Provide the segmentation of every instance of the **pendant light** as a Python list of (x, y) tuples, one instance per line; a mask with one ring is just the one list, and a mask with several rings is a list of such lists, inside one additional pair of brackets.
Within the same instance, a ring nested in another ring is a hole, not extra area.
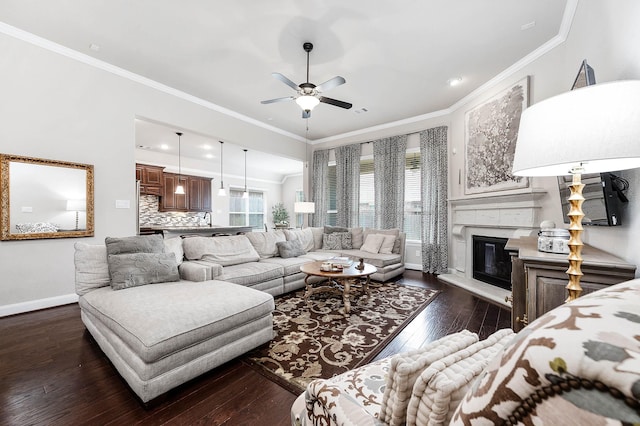
[(176, 132), (179, 138), (179, 173), (177, 185), (176, 185), (174, 193), (180, 195), (184, 195), (185, 191), (183, 185), (180, 184), (181, 178), (181, 137), (183, 133), (181, 132)]
[(223, 179), (223, 141), (219, 141), (221, 145), (220, 146), (220, 164), (221, 162), (220, 170), (220, 174), (221, 184), (220, 188), (218, 192), (218, 196), (226, 196), (226, 192), (224, 188)]
[(247, 149), (243, 149), (244, 153), (245, 166), (244, 169), (244, 183), (245, 183), (244, 187), (244, 191), (242, 197), (243, 198), (249, 198), (249, 194), (247, 188)]

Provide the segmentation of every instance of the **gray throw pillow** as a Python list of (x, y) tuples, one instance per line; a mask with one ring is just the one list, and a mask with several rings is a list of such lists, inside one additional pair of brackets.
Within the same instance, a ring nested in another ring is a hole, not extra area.
[(160, 234), (155, 234), (151, 235), (147, 235), (126, 237), (118, 238), (106, 237), (105, 242), (107, 249), (107, 255), (112, 255), (128, 253), (164, 253), (164, 245), (163, 236)]
[(115, 290), (119, 290), (131, 287), (164, 282), (171, 282), (180, 280), (176, 258), (173, 253), (127, 253), (123, 254), (113, 254), (108, 256), (109, 271), (111, 278), (111, 287)]
[(335, 226), (325, 225), (324, 228), (324, 232), (325, 234), (329, 234), (339, 232), (341, 233), (350, 231), (345, 227), (341, 227)]
[(300, 256), (306, 254), (306, 253), (299, 240), (291, 240), (289, 241), (282, 241), (276, 242), (277, 249), (280, 257), (283, 258), (288, 258)]
[(333, 232), (335, 233), (323, 234), (323, 250), (335, 250), (350, 249), (352, 248), (351, 233), (349, 232)]

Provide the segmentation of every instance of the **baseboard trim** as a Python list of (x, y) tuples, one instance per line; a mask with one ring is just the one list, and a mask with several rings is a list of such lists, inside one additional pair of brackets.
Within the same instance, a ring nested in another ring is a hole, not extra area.
[(421, 271), (422, 270), (422, 266), (421, 264), (405, 263), (405, 269)]
[(0, 317), (3, 317), (28, 312), (74, 303), (78, 301), (78, 296), (75, 294), (68, 294), (59, 296), (35, 300), (13, 304), (0, 306)]

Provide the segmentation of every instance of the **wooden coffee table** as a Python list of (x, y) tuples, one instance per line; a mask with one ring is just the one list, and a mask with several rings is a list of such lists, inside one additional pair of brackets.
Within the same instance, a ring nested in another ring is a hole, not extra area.
[[(354, 262), (350, 267), (345, 267), (341, 270), (333, 271), (323, 271), (319, 268), (324, 262), (318, 261), (304, 264), (299, 269), (306, 274), (305, 281), (306, 289), (304, 297), (306, 301), (312, 295), (317, 293), (326, 292), (342, 295), (344, 306), (344, 313), (349, 314), (351, 305), (350, 298), (352, 287), (352, 283), (362, 287), (367, 296), (371, 295), (369, 291), (370, 276), (377, 271), (375, 266), (364, 263), (364, 270), (357, 269), (358, 262)], [(308, 280), (313, 276), (327, 278), (319, 283), (320, 285), (315, 286)]]

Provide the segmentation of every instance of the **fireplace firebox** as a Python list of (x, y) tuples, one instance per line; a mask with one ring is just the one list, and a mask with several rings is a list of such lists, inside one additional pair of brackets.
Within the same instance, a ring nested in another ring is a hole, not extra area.
[(511, 290), (511, 262), (510, 255), (504, 250), (508, 239), (502, 238), (472, 235), (473, 249), (472, 255), (473, 259), (473, 278), (499, 287), (507, 290)]

